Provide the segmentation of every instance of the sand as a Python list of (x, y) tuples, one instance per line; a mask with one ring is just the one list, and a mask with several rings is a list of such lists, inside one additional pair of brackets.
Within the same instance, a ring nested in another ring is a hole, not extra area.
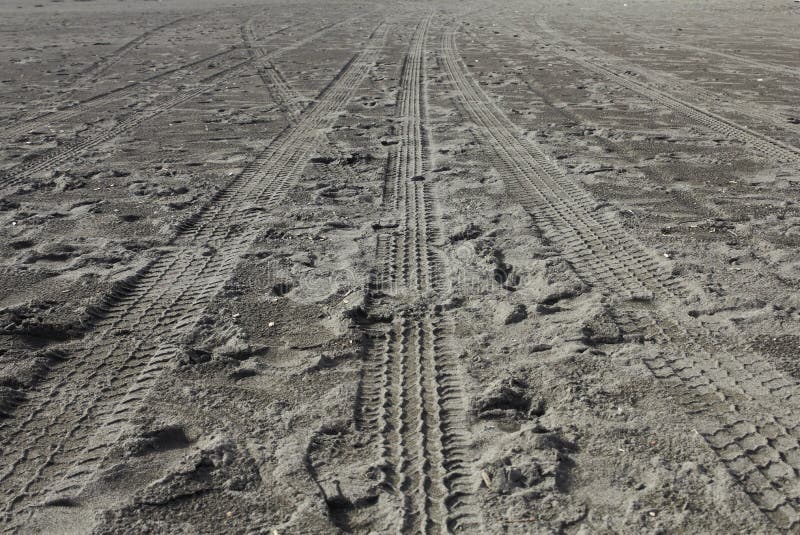
[(549, 1), (402, 3), (145, 0), (0, 1), (0, 521), (15, 533), (664, 533), (797, 532), (800, 528), (800, 260), (800, 39), (796, 35), (800, 4), (789, 1)]

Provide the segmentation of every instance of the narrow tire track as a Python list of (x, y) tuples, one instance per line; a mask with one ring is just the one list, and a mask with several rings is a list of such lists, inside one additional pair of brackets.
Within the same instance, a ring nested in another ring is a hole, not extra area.
[(400, 297), (409, 304), (407, 310), (396, 315), (389, 325), (369, 325), (366, 333), (370, 341), (359, 393), (357, 421), (362, 432), (374, 434), (382, 452), (381, 465), (386, 476), (385, 488), (398, 498), (402, 523), (400, 531), (410, 533), (440, 533), (480, 530), (481, 521), (472, 498), (470, 442), (466, 422), (466, 405), (459, 365), (452, 349), (452, 329), (443, 308), (427, 304), (427, 297), (436, 299), (443, 282), (441, 265), (434, 245), (439, 235), (434, 211), (435, 199), (426, 173), (431, 167), (425, 96), (425, 45), (432, 15), (417, 25), (402, 66), (396, 116), (401, 130), (399, 142), (390, 152), (386, 165), (384, 207), (398, 216), (397, 229), (388, 236), (378, 235), (377, 250), (380, 265), (376, 283), (369, 290), (367, 312), (380, 316), (379, 310), (397, 310), (395, 299)]

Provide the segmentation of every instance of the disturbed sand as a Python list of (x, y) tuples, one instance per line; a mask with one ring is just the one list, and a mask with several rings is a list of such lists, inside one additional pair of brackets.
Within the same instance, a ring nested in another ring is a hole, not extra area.
[(408, 3), (304, 2), (0, 0), (0, 528), (17, 533), (663, 533), (800, 532), (800, 2), (606, 0)]

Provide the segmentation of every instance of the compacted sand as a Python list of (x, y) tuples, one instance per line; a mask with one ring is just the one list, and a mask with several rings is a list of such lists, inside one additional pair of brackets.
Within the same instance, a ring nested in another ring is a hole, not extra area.
[(703, 1), (307, 2), (0, 0), (0, 528), (16, 533), (709, 533), (800, 532), (800, 2)]

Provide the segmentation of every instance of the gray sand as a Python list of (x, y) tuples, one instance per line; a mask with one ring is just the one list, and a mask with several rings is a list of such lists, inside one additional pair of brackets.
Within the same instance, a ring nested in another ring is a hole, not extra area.
[(788, 1), (639, 2), (627, 0), (405, 3), (58, 0), (0, 2), (0, 524), (17, 533), (713, 533), (800, 532), (800, 84), (800, 4)]

